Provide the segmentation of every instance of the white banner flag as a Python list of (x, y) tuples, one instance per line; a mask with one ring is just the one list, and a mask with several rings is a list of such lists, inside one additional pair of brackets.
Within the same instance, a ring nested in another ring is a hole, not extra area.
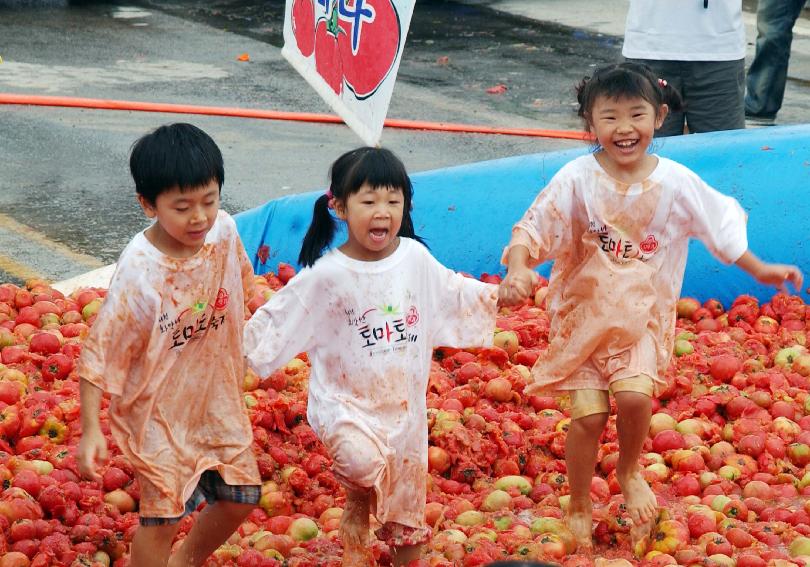
[(415, 0), (287, 0), (284, 27), (284, 46), (281, 53), (346, 123), (367, 145), (376, 146), (379, 142), (392, 93), (414, 6)]

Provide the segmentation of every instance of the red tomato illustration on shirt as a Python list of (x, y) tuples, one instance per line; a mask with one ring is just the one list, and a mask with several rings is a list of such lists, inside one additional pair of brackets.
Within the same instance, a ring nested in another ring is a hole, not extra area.
[(220, 288), (218, 291), (214, 306), (216, 310), (224, 310), (227, 306), (229, 302), (229, 294), (225, 288)]
[(653, 252), (658, 248), (658, 243), (654, 235), (650, 234), (639, 245), (639, 247), (643, 252), (648, 254)]
[(397, 58), (401, 36), (401, 27), (398, 15), (391, 0), (313, 0), (294, 0), (292, 15), (292, 26), (297, 45), (303, 56), (308, 57), (314, 53), (316, 70), (336, 94), (342, 94), (344, 82), (358, 99), (366, 98), (375, 92), (391, 70)]
[(417, 309), (415, 306), (411, 306), (408, 310), (407, 315), (406, 313), (405, 319), (407, 326), (411, 327), (417, 324), (419, 320), (419, 314)]

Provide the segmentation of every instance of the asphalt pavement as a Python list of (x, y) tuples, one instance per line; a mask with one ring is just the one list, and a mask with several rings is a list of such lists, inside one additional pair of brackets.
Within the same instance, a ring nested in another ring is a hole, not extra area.
[[(135, 201), (127, 169), (127, 155), (134, 139), (156, 126), (173, 121), (191, 121), (209, 132), (222, 148), (227, 169), (222, 206), (232, 214), (261, 204), (272, 198), (324, 187), (329, 164), (341, 153), (361, 143), (345, 126), (215, 117), (9, 105), (0, 107), (0, 281), (20, 281), (29, 276), (60, 280), (114, 261), (131, 236), (147, 224)], [(331, 111), (280, 55), (283, 1), (216, 0), (208, 2), (187, 0), (71, 3), (0, 0), (0, 92), (327, 113)], [(494, 126), (577, 130), (582, 127), (574, 112), (573, 84), (595, 66), (619, 60), (626, 0), (595, 2), (591, 0), (418, 0), (388, 117)], [(516, 155), (575, 147), (580, 142), (522, 137), (386, 130), (381, 143), (397, 152), (412, 172)], [(780, 121), (799, 122), (807, 115), (810, 69), (810, 34), (804, 19), (799, 25), (786, 101)], [(500, 95), (486, 92), (495, 84), (507, 87)], [(237, 60), (245, 52), (250, 61)]]
[[(555, 24), (587, 34), (614, 39), (620, 42), (624, 32), (626, 14), (629, 6), (629, 0), (596, 1), (592, 0), (460, 0), (469, 5), (484, 7), (488, 9), (533, 21)], [(810, 39), (810, 4), (808, 4), (794, 26), (787, 85), (783, 105), (777, 117), (777, 125), (805, 123), (810, 115)], [(746, 58), (749, 65), (754, 55), (757, 34), (756, 23), (756, 0), (743, 0), (743, 18), (746, 28), (747, 50)]]

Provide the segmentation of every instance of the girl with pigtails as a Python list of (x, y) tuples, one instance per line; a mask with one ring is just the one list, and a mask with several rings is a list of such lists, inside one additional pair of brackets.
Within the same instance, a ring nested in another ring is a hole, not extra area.
[[(475, 347), (491, 345), (495, 323), (497, 288), (450, 271), (433, 258), (415, 232), (411, 217), (412, 185), (402, 162), (387, 149), (364, 147), (346, 153), (332, 165), (330, 189), (315, 202), (312, 221), (301, 248), (299, 263), (306, 267), (254, 314), (245, 329), (245, 347), (248, 364), (260, 375), (267, 375), (304, 350), (311, 361), (307, 418), (333, 459), (333, 471), (346, 489), (346, 501), (340, 527), (344, 566), (365, 567), (372, 564), (369, 541), (370, 514), (380, 523), (375, 535), (392, 547), (395, 565), (404, 565), (418, 557), (431, 534), (424, 521), (428, 448), (426, 394), (432, 352), (435, 346)], [(334, 239), (338, 220), (346, 224), (347, 241), (327, 251)]]

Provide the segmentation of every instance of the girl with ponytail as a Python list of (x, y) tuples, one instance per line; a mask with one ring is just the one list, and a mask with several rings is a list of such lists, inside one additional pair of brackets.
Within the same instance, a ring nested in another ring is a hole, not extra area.
[[(381, 526), (375, 534), (394, 550), (394, 565), (404, 565), (418, 557), (431, 532), (425, 521), (428, 438), (426, 394), (433, 348), (437, 346), (473, 347), (490, 345), (495, 324), (497, 287), (464, 277), (438, 264), (415, 234), (411, 216), (412, 185), (402, 162), (389, 150), (365, 147), (344, 154), (332, 165), (330, 189), (315, 202), (312, 221), (303, 243), (298, 263), (306, 267), (256, 312), (245, 328), (245, 349), (249, 365), (261, 376), (267, 376), (303, 350), (311, 361), (307, 420), (331, 455), (333, 472), (347, 491), (340, 529), (344, 567), (366, 567), (373, 564), (369, 539), (370, 513), (374, 515)], [(340, 220), (346, 223), (347, 239), (340, 247), (330, 249)]]
[(329, 211), (333, 209), (339, 219), (349, 222), (346, 204), (351, 197), (363, 192), (374, 192), (383, 189), (382, 193), (389, 193), (396, 196), (401, 212), (401, 223), (396, 235), (413, 239), (424, 244), (423, 240), (415, 234), (411, 217), (413, 191), (411, 182), (403, 164), (390, 150), (370, 147), (362, 147), (346, 153), (336, 160), (330, 171), (330, 189), (318, 198), (314, 206), (313, 219), (304, 239), (298, 261), (302, 266), (312, 266), (321, 256), (324, 250), (330, 246), (337, 228), (336, 220)]

